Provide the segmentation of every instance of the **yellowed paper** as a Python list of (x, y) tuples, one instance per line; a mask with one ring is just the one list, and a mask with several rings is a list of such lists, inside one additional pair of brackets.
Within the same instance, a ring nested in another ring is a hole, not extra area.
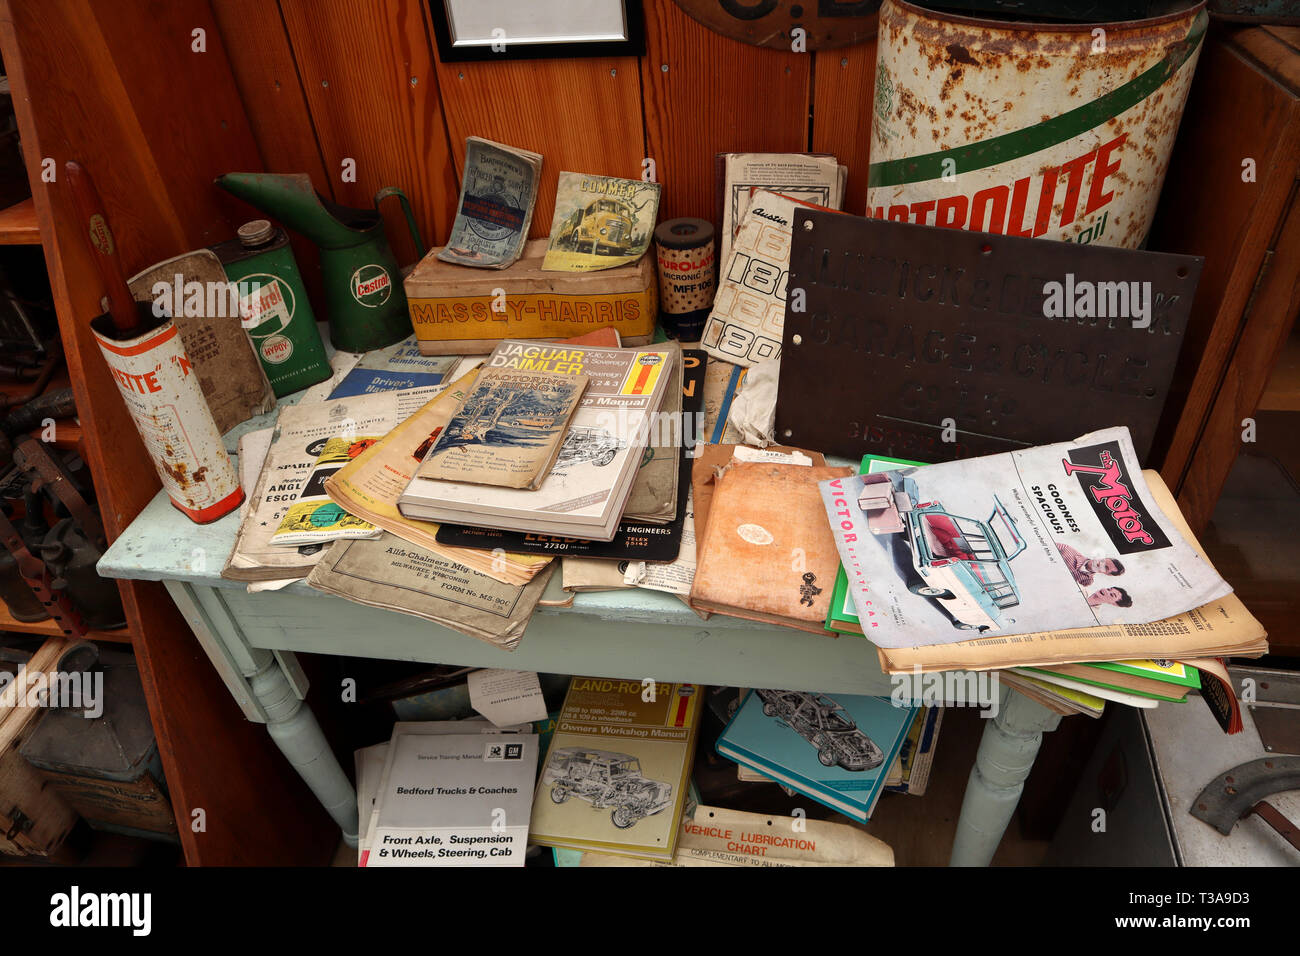
[(707, 867), (894, 866), (894, 853), (888, 845), (854, 826), (826, 821), (751, 813), (701, 805), (696, 810), (693, 819), (684, 819), (676, 852), (671, 862), (663, 863), (589, 851), (584, 853), (580, 866), (656, 866)]
[(475, 375), (471, 373), (459, 379), (327, 481), (325, 487), (331, 499), (346, 510), (405, 540), (502, 582), (517, 585), (526, 583), (552, 560), (546, 556), (481, 551), (441, 545), (436, 542), (437, 523), (409, 519), (399, 514), (396, 503), (425, 455), (462, 402)]

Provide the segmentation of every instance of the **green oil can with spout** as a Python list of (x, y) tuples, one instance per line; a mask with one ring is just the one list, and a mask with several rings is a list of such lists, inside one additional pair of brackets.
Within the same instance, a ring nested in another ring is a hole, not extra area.
[(363, 352), (393, 344), (413, 334), (400, 271), (387, 241), (378, 203), (391, 196), (399, 197), (419, 256), (423, 257), (424, 249), (407, 196), (397, 187), (387, 187), (376, 192), (374, 209), (359, 209), (336, 204), (317, 193), (307, 174), (230, 173), (217, 178), (217, 185), (311, 240), (320, 248), (322, 277), (332, 345), (340, 351)]

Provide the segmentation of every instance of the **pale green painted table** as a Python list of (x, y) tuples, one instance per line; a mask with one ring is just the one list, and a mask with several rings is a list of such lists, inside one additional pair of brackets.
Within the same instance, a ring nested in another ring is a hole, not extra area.
[[(243, 586), (218, 575), (232, 547), (238, 522), (235, 514), (201, 527), (179, 515), (161, 491), (106, 553), (97, 568), (105, 577), (162, 581), (247, 718), (262, 723), (353, 844), (357, 835), (355, 791), (332, 753), (310, 709), (302, 704), (308, 685), (293, 653), (305, 652), (615, 677), (654, 678), (659, 681), (889, 695), (893, 685), (880, 669), (875, 648), (864, 639), (827, 637), (715, 615), (706, 624), (673, 596), (640, 590), (579, 594), (570, 608), (539, 608), (517, 650), (510, 653), (412, 616), (370, 608), (318, 592), (299, 582), (275, 592), (248, 593)], [(1006, 688), (997, 717), (988, 721), (967, 787), (952, 853), (953, 865), (986, 865), (991, 859), (1017, 803), (1045, 730), (1054, 729), (1060, 717)], [(550, 596), (557, 596), (559, 573), (553, 576)]]

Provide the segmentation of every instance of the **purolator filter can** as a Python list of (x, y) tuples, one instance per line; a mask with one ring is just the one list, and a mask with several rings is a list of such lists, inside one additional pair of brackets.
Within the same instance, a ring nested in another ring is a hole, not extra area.
[(660, 324), (670, 338), (686, 341), (699, 341), (712, 307), (717, 286), (715, 244), (712, 224), (704, 220), (691, 218), (678, 218), (663, 222), (654, 231), (660, 291)]

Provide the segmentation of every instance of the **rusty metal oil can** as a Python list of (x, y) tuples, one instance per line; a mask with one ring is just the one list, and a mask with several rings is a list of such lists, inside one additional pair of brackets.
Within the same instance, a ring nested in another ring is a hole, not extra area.
[(136, 303), (140, 323), (135, 330), (117, 333), (107, 313), (91, 321), (91, 329), (171, 503), (195, 523), (209, 523), (236, 508), (244, 500), (237, 475), (224, 447), (222, 437), (207, 405), (174, 323), (167, 317), (154, 317), (150, 303)]
[(905, 222), (1127, 248), (1140, 248), (1149, 230), (1208, 21), (1203, 3), (1170, 3), (1170, 14), (1127, 22), (1070, 24), (1004, 22), (934, 12), (901, 0), (886, 0), (881, 6), (867, 216)]

